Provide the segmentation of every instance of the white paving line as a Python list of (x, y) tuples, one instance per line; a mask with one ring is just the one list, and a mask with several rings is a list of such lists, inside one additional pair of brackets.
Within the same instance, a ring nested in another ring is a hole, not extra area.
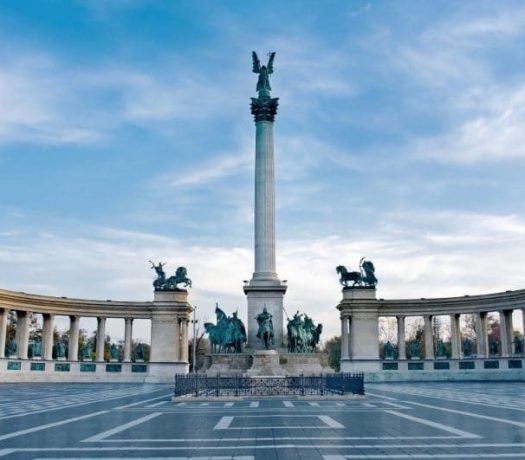
[(24, 435), (54, 427), (64, 425), (78, 421), (90, 418), (110, 412), (108, 410), (104, 410), (89, 414), (72, 418), (67, 419), (43, 425), (41, 425), (31, 428), (10, 433), (5, 434), (0, 436), (0, 441)]
[(471, 439), (476, 438), (483, 438), (481, 436), (461, 430), (433, 421), (412, 416), (399, 412), (392, 410), (386, 410), (383, 412), (393, 415), (428, 426), (442, 430), (462, 437)]
[(200, 406), (209, 406), (209, 402), (203, 402), (205, 403), (201, 403)]
[(249, 407), (252, 408), (258, 408), (259, 406), (259, 401), (251, 401)]
[(373, 404), (369, 403), (364, 403), (363, 401), (362, 406), (370, 408), (375, 408), (377, 407)]
[(4, 449), (0, 449), (0, 457), (12, 454), (12, 453), (16, 452), (16, 449), (8, 448)]
[(390, 397), (374, 393), (372, 393), (367, 390), (366, 393), (366, 395), (371, 396), (378, 398), (395, 401), (399, 400), (397, 399), (399, 398)]
[(114, 428), (90, 437), (81, 441), (82, 442), (96, 442), (104, 439), (133, 427), (157, 417), (163, 414), (160, 412), (156, 412), (135, 420), (118, 426)]
[[(176, 456), (178, 457), (131, 457), (135, 460), (254, 460), (254, 456), (209, 456), (201, 457), (203, 456), (195, 457), (193, 456), (189, 457), (183, 456), (185, 457)], [(77, 457), (65, 458), (67, 457), (59, 457), (55, 458), (46, 457), (42, 458), (36, 458), (32, 460), (122, 460), (124, 457), (83, 457), (80, 459)]]
[(231, 407), (235, 404), (232, 402), (228, 402), (224, 404), (224, 407)]
[(186, 402), (181, 402), (174, 405), (177, 407), (183, 406), (187, 404)]
[(358, 459), (412, 459), (416, 458), (425, 459), (427, 458), (432, 459), (468, 459), (472, 458), (476, 459), (483, 458), (525, 458), (525, 454), (523, 453), (518, 454), (514, 453), (500, 453), (488, 454), (481, 453), (477, 454), (420, 454), (416, 457), (411, 454), (381, 454), (377, 455), (363, 454), (339, 455), (323, 455), (323, 460), (335, 460)]
[(232, 416), (223, 416), (219, 421), (214, 427), (213, 430), (222, 430), (229, 429), (234, 417)]
[(403, 403), (410, 404), (437, 410), (468, 416), (470, 417), (484, 419), (512, 425), (520, 427), (525, 429), (525, 423), (512, 420), (505, 419), (479, 414), (463, 411), (436, 406), (419, 403), (408, 401), (402, 401)]
[(336, 404), (335, 405), (339, 407), (344, 407), (346, 406), (344, 402), (336, 402)]
[(283, 405), (286, 407), (295, 407), (293, 403), (290, 401), (283, 401)]
[(308, 403), (310, 406), (319, 407), (319, 403), (317, 402), (308, 402)]
[(318, 418), (331, 428), (343, 429), (346, 427), (340, 423), (336, 421), (332, 418), (328, 416), (324, 415), (318, 415)]
[(168, 393), (170, 394), (165, 394), (161, 396), (144, 400), (116, 407), (111, 410), (119, 410), (127, 408), (136, 406), (153, 401), (154, 401), (168, 397), (172, 396), (172, 393)]
[(171, 401), (162, 401), (152, 404), (146, 406), (147, 408), (151, 408), (160, 406), (161, 405), (166, 404)]

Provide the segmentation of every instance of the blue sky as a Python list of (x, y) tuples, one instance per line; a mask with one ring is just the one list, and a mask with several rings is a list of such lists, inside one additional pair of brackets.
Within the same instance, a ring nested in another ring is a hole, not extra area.
[[(255, 93), (256, 75), (251, 73), (251, 51), (276, 51), (273, 95), (281, 98), (275, 126), (277, 191), (277, 261), (280, 278), (288, 280), (287, 310), (303, 309), (326, 324), (327, 337), (338, 332), (336, 305), (341, 295), (334, 267), (342, 263), (353, 269), (364, 255), (376, 264), (379, 297), (434, 297), (480, 293), (525, 287), (525, 191), (523, 176), (525, 161), (525, 6), (522, 1), (246, 2), (202, 1), (48, 1), (1, 1), (0, 5), (0, 280), (3, 288), (61, 296), (150, 300), (152, 276), (147, 259), (168, 261), (168, 267), (187, 266), (194, 285), (190, 300), (200, 308), (202, 318), (212, 319), (215, 300), (228, 311), (238, 308), (244, 317), (246, 305), (241, 282), (252, 274), (254, 128), (248, 101)], [(109, 332), (121, 336), (121, 327), (115, 322)]]

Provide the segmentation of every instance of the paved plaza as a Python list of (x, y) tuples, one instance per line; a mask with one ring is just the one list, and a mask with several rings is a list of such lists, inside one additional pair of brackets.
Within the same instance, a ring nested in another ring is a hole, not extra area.
[(525, 458), (525, 383), (420, 383), (416, 384), (368, 384), (366, 399), (317, 400), (269, 399), (171, 402), (171, 387), (167, 385), (91, 384), (0, 384), (0, 457), (10, 459), (94, 459), (138, 458), (143, 459), (273, 459), (288, 458), (338, 460), (348, 459), (489, 458)]

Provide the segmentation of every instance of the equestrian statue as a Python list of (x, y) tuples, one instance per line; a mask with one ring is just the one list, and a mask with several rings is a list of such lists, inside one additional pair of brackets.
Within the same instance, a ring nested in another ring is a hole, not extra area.
[(378, 282), (378, 281), (375, 275), (375, 269), (373, 263), (362, 258), (359, 264), (360, 271), (356, 271), (348, 272), (345, 266), (340, 265), (336, 267), (336, 271), (340, 276), (340, 282), (342, 286), (349, 287), (348, 283), (353, 281), (352, 287), (357, 286), (371, 287), (375, 288)]
[(184, 283), (184, 287), (192, 287), (192, 282), (187, 276), (187, 269), (184, 267), (178, 267), (174, 275), (168, 278), (166, 276), (164, 269), (165, 263), (160, 262), (156, 266), (151, 260), (149, 261), (152, 265), (151, 269), (154, 269), (157, 275), (157, 279), (153, 283), (155, 291), (176, 291), (180, 289), (176, 286), (181, 283)]
[(301, 314), (297, 311), (293, 318), (288, 320), (287, 328), (288, 344), (288, 351), (292, 353), (310, 353), (314, 352), (320, 340), (320, 336), (323, 328), (322, 323), (315, 326), (312, 319), (305, 314)]
[(243, 323), (238, 317), (237, 312), (234, 312), (230, 318), (219, 307), (216, 303), (215, 315), (216, 313), (216, 324), (208, 322), (204, 324), (205, 329), (208, 334), (212, 353), (242, 353), (242, 348), (247, 339), (246, 329)]

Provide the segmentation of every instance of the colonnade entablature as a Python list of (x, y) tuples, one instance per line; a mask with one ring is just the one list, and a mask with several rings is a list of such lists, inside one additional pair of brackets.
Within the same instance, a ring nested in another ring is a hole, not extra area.
[[(505, 360), (504, 367), (510, 369), (522, 369), (525, 365), (524, 345), (525, 337), (516, 336), (513, 325), (513, 312), (520, 309), (525, 332), (525, 289), (480, 295), (467, 295), (459, 297), (407, 299), (376, 299), (376, 287), (343, 287), (343, 298), (337, 307), (340, 312), (341, 326), (341, 369), (345, 371), (417, 370), (476, 369), (502, 368), (497, 360)], [(423, 318), (422, 338), (422, 350), (411, 343), (413, 349), (407, 350), (405, 330), (405, 321), (412, 317)], [(386, 349), (385, 344), (379, 344), (379, 318), (397, 318), (397, 342), (395, 348), (389, 341)], [(434, 320), (438, 317), (450, 317), (450, 338), (447, 353), (442, 340), (438, 340), (434, 333)], [(462, 340), (460, 319), (461, 315), (473, 315), (475, 337), (472, 343), (469, 339)], [(489, 343), (488, 313), (499, 315), (499, 335), (497, 343), (492, 339)], [(471, 362), (455, 362), (470, 358)], [(380, 345), (384, 347), (380, 353)]]
[[(124, 369), (133, 372), (141, 373), (144, 381), (171, 381), (173, 373), (188, 372), (188, 347), (190, 315), (193, 309), (188, 302), (188, 291), (181, 289), (162, 292), (154, 291), (154, 301), (139, 302), (106, 300), (92, 300), (31, 294), (0, 289), (0, 358), (3, 362), (0, 372), (32, 370), (44, 370), (46, 374), (50, 369), (69, 370), (74, 369), (80, 372), (99, 372), (99, 368), (109, 372), (120, 372)], [(105, 365), (104, 352), (106, 329), (106, 322), (110, 317), (124, 320), (124, 342), (122, 359), (110, 359), (122, 363)], [(151, 345), (149, 362), (145, 363), (140, 359), (140, 365), (132, 365), (132, 341), (133, 321), (142, 319), (151, 320)], [(95, 359), (82, 357), (79, 348), (80, 318), (89, 317), (97, 319)], [(53, 357), (54, 340), (53, 336), (55, 316), (69, 317), (68, 344), (67, 356)], [(33, 314), (41, 314), (43, 319), (41, 351), (39, 356), (29, 356), (29, 335), (30, 319)], [(9, 310), (16, 312), (16, 336), (13, 344), (7, 344), (7, 326)], [(59, 361), (54, 367), (45, 363), (45, 361)], [(39, 360), (38, 364), (26, 362)], [(97, 380), (108, 380), (101, 377)], [(132, 381), (138, 380), (133, 376)]]

